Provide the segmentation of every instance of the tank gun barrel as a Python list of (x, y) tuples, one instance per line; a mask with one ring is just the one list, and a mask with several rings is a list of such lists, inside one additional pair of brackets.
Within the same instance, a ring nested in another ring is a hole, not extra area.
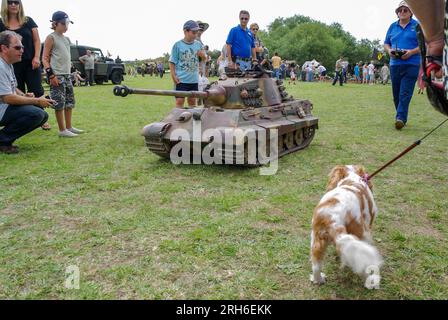
[(115, 96), (125, 97), (131, 94), (145, 95), (158, 96), (170, 96), (182, 98), (200, 98), (205, 100), (209, 99), (218, 100), (223, 100), (222, 103), (225, 103), (226, 96), (226, 92), (225, 88), (219, 86), (209, 90), (205, 91), (186, 91), (164, 90), (160, 90), (140, 89), (130, 88), (126, 86), (117, 86), (112, 90)]

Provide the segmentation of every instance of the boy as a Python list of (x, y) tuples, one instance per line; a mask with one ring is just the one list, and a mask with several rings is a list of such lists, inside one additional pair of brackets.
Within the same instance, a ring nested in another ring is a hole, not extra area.
[[(176, 91), (198, 91), (199, 75), (199, 57), (205, 60), (206, 59), (206, 55), (200, 42), (196, 40), (197, 34), (200, 28), (197, 22), (190, 20), (185, 23), (183, 28), (184, 32), (184, 39), (179, 41), (174, 44), (169, 62), (170, 62), (170, 70), (172, 79), (176, 87)], [(180, 108), (184, 107), (185, 98), (176, 98), (176, 107)], [(188, 97), (188, 107), (196, 107), (196, 98)]]
[(74, 92), (71, 77), (71, 67), (70, 40), (64, 36), (68, 29), (68, 24), (73, 23), (69, 18), (67, 14), (61, 11), (57, 11), (53, 15), (51, 19), (53, 32), (45, 40), (43, 55), (43, 63), (50, 85), (50, 97), (57, 102), (52, 106), (55, 111), (56, 117), (58, 124), (60, 137), (71, 138), (76, 137), (85, 131), (77, 129), (72, 126), (72, 111), (75, 106)]

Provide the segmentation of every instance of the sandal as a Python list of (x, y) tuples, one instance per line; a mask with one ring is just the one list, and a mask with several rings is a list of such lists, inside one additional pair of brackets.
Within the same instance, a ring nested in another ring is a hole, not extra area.
[(41, 126), (42, 129), (46, 131), (52, 130), (51, 129), (51, 127), (49, 123), (47, 122)]

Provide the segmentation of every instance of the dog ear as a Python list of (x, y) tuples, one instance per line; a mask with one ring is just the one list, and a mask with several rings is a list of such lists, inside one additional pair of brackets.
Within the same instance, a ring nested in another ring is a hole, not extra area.
[(339, 182), (343, 179), (348, 176), (347, 168), (345, 166), (339, 165), (332, 169), (332, 170), (329, 176), (329, 180), (327, 186), (327, 192), (328, 192), (336, 188)]
[[(368, 175), (366, 170), (364, 166), (358, 165), (357, 165), (353, 168), (355, 168), (355, 173), (361, 177), (361, 178), (365, 179)], [(370, 189), (373, 190), (373, 185), (370, 180), (367, 180), (367, 184)]]

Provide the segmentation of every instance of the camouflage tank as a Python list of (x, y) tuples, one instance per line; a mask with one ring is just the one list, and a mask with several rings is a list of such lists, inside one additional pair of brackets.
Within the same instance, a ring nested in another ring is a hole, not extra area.
[[(202, 150), (213, 141), (219, 141), (219, 147), (217, 148), (226, 164), (258, 164), (262, 162), (257, 156), (256, 163), (250, 162), (248, 149), (248, 145), (255, 145), (257, 149), (264, 148), (263, 153), (269, 156), (271, 152), (269, 147), (270, 133), (276, 128), (278, 148), (276, 154), (280, 157), (306, 148), (311, 143), (318, 128), (318, 119), (312, 115), (313, 104), (307, 100), (295, 99), (286, 92), (282, 81), (271, 78), (270, 73), (259, 67), (255, 70), (249, 70), (244, 73), (227, 69), (225, 77), (209, 85), (204, 92), (192, 92), (134, 89), (123, 86), (114, 87), (114, 95), (124, 97), (133, 94), (201, 98), (205, 106), (185, 109), (177, 108), (173, 109), (162, 121), (150, 124), (144, 128), (142, 134), (150, 151), (164, 158), (169, 158), (174, 147), (181, 141), (175, 130), (182, 129), (189, 133), (191, 148), (193, 148), (193, 143), (200, 144)], [(257, 133), (247, 136), (243, 139), (233, 139), (230, 144), (223, 136), (240, 129)], [(203, 135), (208, 129), (223, 135), (219, 138)], [(201, 131), (199, 135), (194, 133), (195, 126), (199, 126)]]

